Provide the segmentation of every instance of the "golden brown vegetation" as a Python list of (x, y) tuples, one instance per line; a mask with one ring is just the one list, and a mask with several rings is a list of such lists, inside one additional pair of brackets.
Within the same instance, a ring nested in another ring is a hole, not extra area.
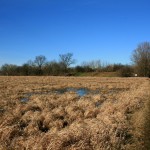
[[(20, 150), (24, 149), (53, 150), (112, 150), (135, 149), (146, 149), (144, 129), (146, 124), (148, 126), (148, 122), (146, 122), (146, 115), (149, 110), (146, 105), (149, 101), (150, 89), (149, 78), (109, 78), (87, 77), (18, 77), (0, 77), (0, 149), (4, 150), (7, 149), (16, 149)], [(56, 92), (51, 92), (57, 89), (63, 89), (67, 87), (81, 88), (87, 88), (92, 91), (97, 91), (95, 92), (90, 92), (86, 95), (82, 97), (71, 91), (66, 92), (61, 94)], [(23, 99), (28, 101), (24, 102)], [(146, 134), (148, 131), (148, 127), (147, 128)]]

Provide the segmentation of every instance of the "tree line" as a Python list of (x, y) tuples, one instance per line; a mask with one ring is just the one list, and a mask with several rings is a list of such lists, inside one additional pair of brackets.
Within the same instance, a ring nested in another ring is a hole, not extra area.
[(99, 60), (95, 60), (87, 62), (83, 62), (82, 64), (77, 66), (71, 67), (72, 64), (75, 64), (76, 60), (73, 57), (73, 53), (60, 54), (59, 57), (59, 61), (48, 61), (46, 57), (42, 55), (36, 56), (34, 60), (30, 60), (25, 63), (21, 66), (19, 66), (12, 64), (3, 64), (0, 69), (0, 75), (17, 76), (15, 75), (22, 76), (32, 76), (36, 75), (40, 76), (44, 75), (63, 76), (73, 76), (80, 75), (80, 73), (95, 72), (117, 72), (119, 76), (127, 77), (134, 76), (135, 73), (139, 76), (150, 77), (150, 43), (148, 42), (144, 42), (140, 44), (139, 44), (135, 50), (134, 49), (131, 57), (132, 63), (131, 65), (115, 64), (107, 64), (103, 63)]
[(60, 59), (60, 61), (48, 61), (46, 57), (42, 55), (36, 56), (34, 60), (30, 60), (25, 63), (21, 66), (19, 66), (12, 64), (6, 64), (2, 65), (1, 70), (0, 68), (1, 74), (2, 75), (23, 75), (27, 76), (34, 75), (64, 75), (65, 73), (69, 73), (69, 68), (71, 64), (75, 63), (75, 60), (73, 59), (73, 55), (72, 53), (69, 53), (65, 54), (61, 54), (59, 55)]

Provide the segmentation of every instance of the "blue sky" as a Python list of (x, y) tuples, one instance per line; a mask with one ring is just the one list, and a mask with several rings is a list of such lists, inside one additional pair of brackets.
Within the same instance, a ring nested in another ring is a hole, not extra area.
[(35, 56), (41, 55), (41, 54), (46, 56), (48, 60), (59, 60), (59, 54), (64, 54), (68, 52), (72, 52), (78, 64), (84, 61), (99, 60), (97, 59), (110, 63), (124, 63), (122, 64), (130, 63), (130, 58), (133, 51), (139, 43), (146, 41), (150, 41), (150, 21), (149, 17), (150, 11), (150, 0), (0, 0), (0, 65), (7, 63), (21, 65), (30, 59), (34, 60)]

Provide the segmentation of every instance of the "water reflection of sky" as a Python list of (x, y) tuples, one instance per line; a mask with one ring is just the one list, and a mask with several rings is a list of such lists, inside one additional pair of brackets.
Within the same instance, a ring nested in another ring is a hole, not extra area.
[(86, 88), (76, 88), (68, 87), (70, 88), (65, 88), (59, 89), (51, 90), (47, 92), (41, 92), (43, 91), (39, 92), (26, 93), (22, 99), (19, 101), (23, 102), (27, 102), (29, 100), (30, 96), (35, 95), (46, 95), (52, 93), (63, 94), (67, 92), (73, 92), (77, 94), (78, 96), (82, 97), (90, 93), (96, 94), (98, 91), (93, 91)]

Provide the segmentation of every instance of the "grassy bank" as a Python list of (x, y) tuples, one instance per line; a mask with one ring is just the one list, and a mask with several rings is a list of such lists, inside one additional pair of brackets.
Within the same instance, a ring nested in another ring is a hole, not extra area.
[(83, 73), (79, 72), (80, 73), (75, 74), (75, 76), (86, 77), (86, 76), (97, 77), (118, 77), (118, 73), (116, 72), (87, 72)]
[[(130, 126), (134, 127), (133, 128), (133, 135), (134, 135), (132, 140), (134, 141), (128, 149), (131, 150), (129, 149), (136, 150), (150, 150), (150, 81), (149, 84), (147, 84), (146, 90), (147, 88), (147, 92), (143, 97), (143, 102), (144, 100), (143, 106), (144, 107), (142, 107), (132, 115), (131, 114)], [(148, 78), (147, 80), (149, 80)]]
[(145, 114), (145, 123), (144, 130), (145, 128), (144, 133), (145, 148), (148, 150), (150, 150), (150, 95), (149, 93), (149, 98), (147, 104)]

